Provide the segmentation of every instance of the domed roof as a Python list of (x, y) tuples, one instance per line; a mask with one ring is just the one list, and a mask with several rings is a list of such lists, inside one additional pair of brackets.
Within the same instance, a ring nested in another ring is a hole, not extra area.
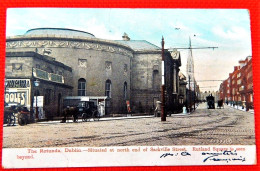
[(53, 35), (66, 36), (70, 37), (77, 36), (82, 37), (95, 38), (95, 36), (93, 34), (86, 32), (78, 30), (69, 29), (63, 28), (34, 28), (36, 29), (31, 29), (27, 31), (24, 35)]

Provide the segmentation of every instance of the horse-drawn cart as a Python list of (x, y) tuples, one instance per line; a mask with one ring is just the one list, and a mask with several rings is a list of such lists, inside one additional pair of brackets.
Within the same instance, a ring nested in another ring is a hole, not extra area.
[(223, 107), (224, 109), (224, 105), (223, 102), (224, 104), (223, 100), (222, 98), (222, 100), (218, 100), (217, 105), (218, 109), (219, 108)]
[(90, 121), (90, 120), (92, 117), (94, 121), (99, 121), (100, 117), (100, 114), (97, 109), (97, 106), (94, 105), (94, 102), (86, 101), (84, 101), (79, 103), (78, 108), (79, 116), (81, 116), (83, 122)]
[(91, 120), (92, 119), (95, 121), (99, 121), (99, 120), (101, 116), (97, 108), (97, 107), (93, 101), (86, 100), (82, 99), (81, 100), (69, 99), (65, 99), (64, 101), (64, 105), (66, 105), (63, 111), (63, 115), (64, 117), (62, 120), (62, 122), (66, 122), (67, 118), (72, 116), (73, 118), (73, 122), (78, 122), (79, 119), (82, 119), (83, 122), (86, 122)]
[(214, 96), (210, 95), (206, 97), (207, 103), (207, 108), (210, 109), (215, 109), (215, 100)]

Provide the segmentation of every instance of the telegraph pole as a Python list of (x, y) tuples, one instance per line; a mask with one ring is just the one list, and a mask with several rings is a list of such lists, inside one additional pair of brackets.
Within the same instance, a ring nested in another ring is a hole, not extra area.
[(189, 100), (190, 98), (189, 102), (189, 106), (190, 114), (192, 109), (191, 105), (191, 101), (192, 97), (191, 99), (191, 93), (190, 80), (190, 74), (189, 77)]
[(166, 121), (165, 106), (165, 93), (164, 95), (165, 89), (165, 85), (164, 70), (164, 39), (162, 36), (162, 63), (161, 67), (162, 75), (162, 79), (161, 94), (161, 102), (162, 100), (161, 107), (161, 121)]

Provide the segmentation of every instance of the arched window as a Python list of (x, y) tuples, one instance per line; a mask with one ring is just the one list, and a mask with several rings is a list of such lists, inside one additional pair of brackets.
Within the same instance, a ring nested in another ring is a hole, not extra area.
[(111, 80), (106, 80), (105, 87), (105, 96), (109, 96), (107, 97), (111, 98)]
[(78, 96), (86, 96), (86, 80), (84, 78), (80, 78), (78, 81)]
[(124, 100), (128, 99), (127, 98), (127, 94), (128, 96), (127, 91), (127, 82), (124, 82)]

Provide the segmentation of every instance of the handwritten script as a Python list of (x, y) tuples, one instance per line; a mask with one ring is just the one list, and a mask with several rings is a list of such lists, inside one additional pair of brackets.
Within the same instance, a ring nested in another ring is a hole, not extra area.
[[(178, 153), (165, 153), (161, 155), (160, 158), (165, 158), (169, 156), (177, 156), (180, 154)], [(191, 156), (191, 154), (187, 152), (181, 152), (180, 155), (183, 156)]]
[(207, 157), (203, 160), (203, 162), (212, 161), (226, 161), (227, 163), (233, 161), (242, 161), (242, 162), (246, 161), (245, 157), (241, 156), (238, 156), (237, 152), (235, 151), (224, 151), (222, 152), (202, 152), (202, 156), (203, 155)]

